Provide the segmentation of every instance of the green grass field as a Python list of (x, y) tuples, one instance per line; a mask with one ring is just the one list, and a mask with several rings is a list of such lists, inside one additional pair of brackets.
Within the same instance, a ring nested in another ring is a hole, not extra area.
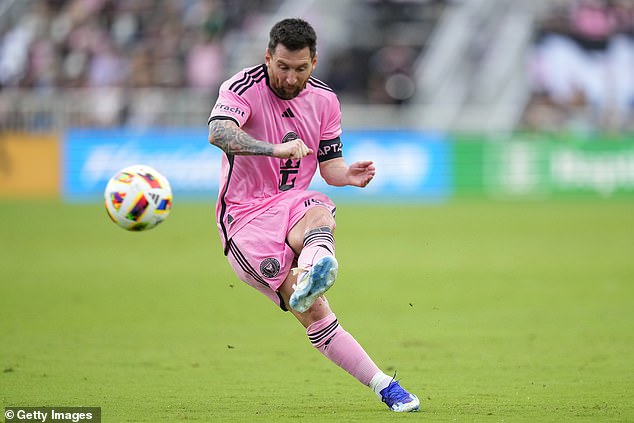
[(103, 422), (325, 422), (440, 421), (634, 421), (634, 203), (625, 201), (597, 202), (580, 200), (543, 203), (454, 202), (444, 205), (374, 206), (339, 203), (337, 245), (341, 273), (328, 298), (344, 327), (352, 333), (387, 373), (397, 371), (403, 385), (422, 398), (422, 413), (393, 415), (372, 393), (320, 355), (310, 345), (301, 326), (258, 293), (235, 279), (222, 255), (210, 205), (176, 203), (168, 222), (148, 233), (128, 233), (113, 226), (101, 205), (66, 205), (54, 202), (0, 202), (0, 410), (7, 406), (101, 406)]

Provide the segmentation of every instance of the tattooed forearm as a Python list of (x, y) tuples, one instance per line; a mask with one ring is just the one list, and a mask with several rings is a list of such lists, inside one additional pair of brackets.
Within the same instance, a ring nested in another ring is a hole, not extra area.
[(233, 155), (257, 155), (272, 156), (273, 152), (273, 145), (269, 143), (255, 139), (242, 130), (231, 121), (227, 120), (212, 120), (209, 125), (209, 142), (223, 150), (225, 153)]

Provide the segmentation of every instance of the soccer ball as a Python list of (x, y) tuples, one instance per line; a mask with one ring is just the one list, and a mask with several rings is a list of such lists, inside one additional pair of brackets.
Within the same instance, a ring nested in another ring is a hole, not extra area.
[(104, 194), (105, 206), (109, 216), (114, 223), (129, 231), (141, 231), (148, 230), (156, 226), (167, 218), (171, 209), (172, 201), (172, 191), (169, 182), (165, 177), (152, 167), (140, 164), (123, 168), (112, 177), (107, 184)]

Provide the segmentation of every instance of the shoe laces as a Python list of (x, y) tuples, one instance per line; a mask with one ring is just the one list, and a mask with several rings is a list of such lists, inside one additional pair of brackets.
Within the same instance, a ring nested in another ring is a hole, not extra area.
[[(400, 403), (406, 402), (410, 400), (410, 394), (406, 390), (401, 387), (396, 378), (396, 372), (395, 372), (390, 382), (386, 388), (382, 391), (383, 401), (391, 405), (395, 403), (402, 402)], [(383, 391), (385, 393), (383, 396)]]

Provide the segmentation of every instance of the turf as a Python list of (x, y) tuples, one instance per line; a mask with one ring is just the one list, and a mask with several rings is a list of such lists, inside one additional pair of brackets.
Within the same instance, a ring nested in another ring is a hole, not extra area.
[(102, 406), (103, 422), (308, 422), (453, 421), (634, 421), (634, 203), (625, 201), (577, 201), (516, 203), (462, 201), (439, 205), (374, 206), (339, 203), (336, 233), (340, 274), (328, 297), (340, 320), (387, 373), (397, 371), (403, 385), (422, 398), (422, 413), (393, 415), (369, 391), (313, 350), (300, 326), (260, 295), (234, 278), (222, 254), (213, 219), (212, 205), (178, 203), (166, 223), (147, 233), (128, 233), (113, 226), (100, 205), (66, 205), (54, 202), (0, 202), (0, 410), (7, 406)]

